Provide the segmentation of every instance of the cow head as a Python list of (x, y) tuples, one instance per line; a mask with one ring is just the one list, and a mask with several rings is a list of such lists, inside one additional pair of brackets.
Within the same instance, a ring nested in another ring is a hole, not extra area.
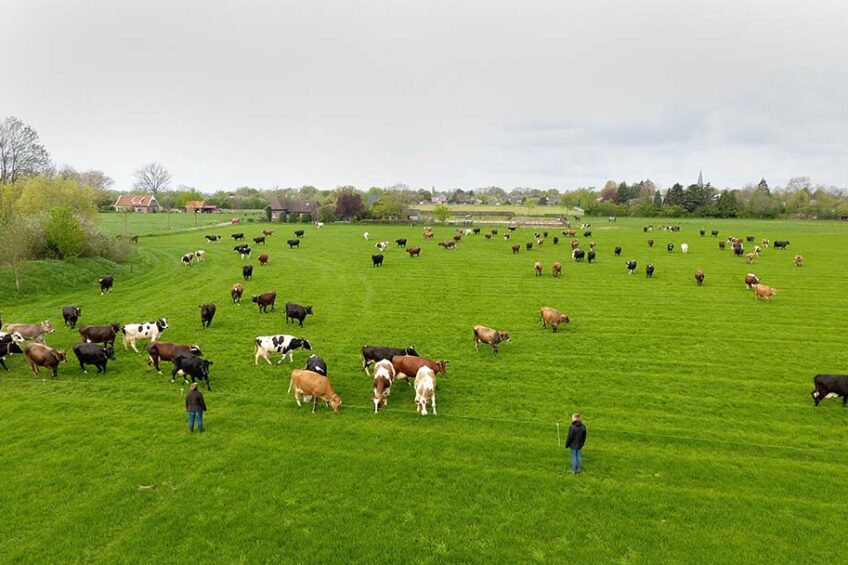
[(444, 375), (446, 375), (446, 366), (448, 362), (448, 361), (441, 360), (437, 360), (435, 363), (435, 371), (436, 373), (440, 373)]
[(19, 332), (15, 331), (16, 332), (11, 332), (9, 335), (12, 341), (16, 343), (21, 343), (26, 340), (25, 339)]
[(510, 336), (508, 331), (498, 331), (499, 341), (502, 342), (509, 342), (510, 340)]
[(117, 334), (117, 333), (121, 331), (121, 327), (122, 327), (120, 323), (115, 322), (110, 324), (111, 329), (112, 327), (113, 332)]
[(209, 374), (209, 368), (214, 362), (204, 359), (200, 363), (201, 374), (203, 378), (208, 380)]
[(410, 345), (410, 346), (406, 348), (405, 353), (406, 355), (415, 356), (419, 356), (415, 349), (413, 345)]
[(338, 394), (334, 394), (330, 399), (329, 401), (331, 406), (334, 411), (334, 412), (338, 412), (342, 403), (342, 401)]
[(560, 317), (560, 323), (570, 323), (570, 318), (565, 314), (561, 314)]
[(81, 315), (81, 308), (79, 307), (74, 307), (73, 312), (76, 317), (80, 317)]
[(308, 340), (304, 339), (302, 339), (302, 347), (307, 350), (312, 350), (311, 344)]
[(52, 325), (49, 321), (50, 320), (46, 320), (42, 322), (41, 326), (43, 330), (47, 332), (52, 333), (55, 331)]
[(252, 295), (251, 302), (254, 303), (258, 303), (259, 299), (259, 295), (254, 295), (253, 297)]
[(313, 315), (313, 309), (312, 305), (309, 305), (305, 307), (306, 314)]
[(189, 352), (197, 356), (202, 356), (202, 352), (200, 347), (196, 344), (192, 344), (189, 348)]
[(114, 360), (115, 360), (114, 350), (112, 346), (108, 345), (103, 348), (103, 352), (107, 359)]
[(159, 331), (163, 331), (169, 327), (167, 320), (163, 317), (156, 321), (156, 326), (158, 327)]
[(66, 350), (62, 349), (63, 350), (52, 350), (51, 353), (57, 362), (62, 362), (62, 363), (66, 362)]

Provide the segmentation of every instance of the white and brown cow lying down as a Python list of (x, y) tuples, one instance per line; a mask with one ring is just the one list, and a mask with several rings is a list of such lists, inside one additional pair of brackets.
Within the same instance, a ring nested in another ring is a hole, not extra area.
[(301, 406), (301, 398), (305, 401), (313, 400), (313, 413), (314, 413), (319, 399), (323, 401), (332, 408), (335, 413), (339, 411), (342, 401), (338, 394), (335, 393), (328, 378), (315, 372), (307, 370), (296, 369), (291, 372), (290, 385), (287, 392), (291, 392), (293, 387), (295, 390), (294, 396), (298, 406)]
[(272, 364), (269, 357), (271, 353), (280, 353), (280, 358), (276, 364), (282, 363), (288, 353), (289, 358), (289, 362), (293, 362), (293, 351), (300, 348), (307, 350), (312, 350), (311, 343), (307, 340), (284, 334), (261, 336), (255, 337), (255, 364), (258, 365), (258, 360), (260, 357), (266, 360), (267, 364)]
[(435, 395), (436, 383), (436, 379), (434, 371), (428, 367), (422, 366), (416, 375), (414, 383), (416, 410), (423, 415), (428, 415), (426, 405), (429, 399), (432, 408), (433, 414), (437, 416)]
[(395, 375), (395, 370), (392, 362), (385, 360), (381, 360), (375, 364), (372, 378), (374, 395), (373, 399), (374, 405), (374, 413), (378, 412), (380, 407), (388, 404), (388, 398), (391, 392), (391, 388)]
[(156, 342), (158, 338), (169, 326), (165, 317), (158, 320), (144, 323), (133, 323), (124, 325), (120, 328), (123, 334), (123, 344), (126, 350), (130, 344), (135, 352), (139, 353), (136, 344), (139, 341), (151, 340), (151, 342)]
[(51, 323), (47, 319), (39, 324), (7, 324), (5, 330), (9, 334), (17, 332), (26, 340), (32, 340), (44, 343), (46, 333), (53, 333), (54, 329)]

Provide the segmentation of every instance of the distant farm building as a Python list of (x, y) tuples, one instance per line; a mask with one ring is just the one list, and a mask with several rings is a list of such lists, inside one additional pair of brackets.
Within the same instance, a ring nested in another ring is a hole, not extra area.
[(190, 201), (185, 204), (185, 209), (187, 213), (216, 213), (220, 211), (217, 205), (207, 204), (203, 201)]
[(273, 221), (280, 221), (281, 217), (287, 222), (292, 215), (301, 216), (305, 214), (311, 215), (312, 221), (317, 221), (318, 217), (318, 206), (316, 201), (298, 201), (285, 198), (281, 199), (277, 198), (272, 198), (269, 203), (271, 210), (271, 217)]
[(129, 211), (144, 213), (154, 213), (159, 211), (160, 207), (154, 195), (134, 194), (122, 194), (117, 200), (114, 206), (118, 212)]

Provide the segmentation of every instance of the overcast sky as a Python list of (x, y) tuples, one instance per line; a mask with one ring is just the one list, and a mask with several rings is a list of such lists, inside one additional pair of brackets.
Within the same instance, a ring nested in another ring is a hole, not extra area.
[(414, 187), (602, 187), (607, 179), (634, 181), (649, 177), (662, 186), (696, 180), (700, 168), (715, 186), (739, 186), (765, 176), (773, 186), (797, 175), (811, 176), (814, 182), (844, 186), (848, 164), (848, 4), (844, 0), (786, 1), (592, 1), (534, 0), (529, 2), (393, 0), (204, 1), (0, 0), (4, 44), (0, 77), (0, 116), (15, 115), (36, 128), (57, 163), (104, 170), (121, 190), (132, 186), (132, 172), (146, 162), (159, 161), (171, 171), (175, 182), (209, 191), (240, 186), (386, 186), (402, 182)]

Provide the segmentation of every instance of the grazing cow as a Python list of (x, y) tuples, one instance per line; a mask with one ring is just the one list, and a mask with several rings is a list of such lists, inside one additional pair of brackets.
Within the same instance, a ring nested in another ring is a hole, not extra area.
[(561, 274), (562, 268), (562, 266), (560, 262), (554, 262), (552, 268), (552, 273), (554, 278), (558, 278)]
[(192, 252), (193, 253), (184, 254), (181, 259), (182, 264), (186, 266), (190, 266), (192, 263), (194, 259), (194, 253)]
[(17, 332), (26, 340), (33, 340), (44, 343), (45, 338), (45, 334), (54, 332), (55, 331), (48, 319), (38, 324), (6, 324), (6, 332), (11, 334), (12, 333)]
[(266, 314), (269, 305), (273, 311), (275, 309), (276, 293), (275, 291), (269, 291), (261, 294), (252, 296), (251, 302), (257, 304), (260, 313), (265, 312)]
[(510, 337), (509, 332), (505, 330), (503, 331), (497, 330), (481, 325), (474, 325), (473, 330), (475, 348), (478, 352), (480, 343), (489, 344), (492, 348), (494, 355), (498, 355), (499, 344), (503, 342), (510, 342)]
[(531, 250), (533, 247), (533, 243), (531, 242), (527, 242), (525, 245), (527, 251)]
[(460, 234), (455, 234), (452, 239), (457, 243), (461, 241), (462, 237)]
[(510, 240), (511, 238), (511, 231), (510, 233), (509, 231), (504, 233), (503, 238), (505, 240)]
[(616, 246), (614, 249), (614, 253), (617, 257), (621, 255), (622, 250), (621, 246)]
[(521, 248), (519, 244), (514, 244), (516, 245), (513, 245), (511, 249), (512, 249), (513, 254), (516, 254), (520, 252), (520, 248)]
[(747, 264), (752, 264), (754, 260), (755, 256), (755, 253), (749, 253), (745, 255), (745, 256)]
[(264, 245), (266, 240), (265, 236), (259, 236), (261, 237), (257, 237), (253, 238), (253, 240), (256, 245), (260, 245), (260, 244)]
[(373, 385), (373, 392), (374, 414), (378, 413), (380, 406), (388, 404), (388, 399), (395, 374), (395, 370), (391, 361), (385, 360), (376, 362), (372, 379)]
[(415, 378), (414, 386), (416, 394), (415, 396), (416, 410), (423, 415), (428, 415), (426, 405), (429, 399), (432, 408), (433, 414), (437, 416), (436, 407), (436, 399), (435, 395), (436, 383), (435, 373), (429, 367), (423, 366), (418, 371)]
[(537, 261), (534, 265), (535, 275), (535, 276), (540, 277), (542, 276), (542, 271), (543, 267), (542, 263)]
[(747, 289), (753, 289), (755, 285), (759, 284), (760, 280), (756, 275), (752, 273), (748, 273), (745, 277), (745, 284)]
[(492, 238), (492, 234), (488, 233), (487, 233), (483, 235), (486, 240), (491, 240)]
[(300, 239), (290, 239), (286, 241), (289, 246), (291, 250), (296, 247), (300, 248), (299, 247), (300, 243)]
[(447, 250), (448, 249), (456, 249), (456, 242), (452, 240), (446, 240), (439, 243), (440, 246)]
[(240, 283), (235, 283), (231, 288), (231, 297), (234, 303), (239, 305), (243, 294), (244, 288)]
[(590, 231), (584, 231), (583, 234), (584, 237), (588, 237), (587, 238), (592, 236), (592, 232)]
[(86, 364), (95, 366), (98, 373), (105, 373), (106, 371), (108, 360), (115, 360), (114, 350), (112, 346), (102, 346), (98, 344), (90, 343), (78, 343), (73, 346), (73, 351), (79, 362), (81, 368), (87, 375)]
[(498, 235), (499, 231), (500, 230), (495, 229), (492, 229), (491, 232), (492, 235)]
[(803, 266), (803, 256), (797, 254), (794, 258), (794, 263), (796, 267), (800, 267)]
[(216, 312), (216, 307), (214, 303), (207, 303), (200, 306), (199, 305), (200, 311), (202, 328), (208, 328), (211, 324), (213, 319)]
[(719, 235), (719, 231), (717, 230), (713, 230), (712, 229), (711, 234), (713, 237), (717, 237)]
[(261, 267), (268, 263), (269, 257), (267, 254), (261, 254), (258, 259)]
[(585, 256), (585, 251), (582, 250), (578, 248), (575, 248), (572, 252), (572, 259), (578, 262), (582, 262)]
[(687, 254), (688, 252), (689, 247), (687, 243), (682, 243), (680, 247), (681, 251), (683, 254)]
[(811, 394), (813, 398), (815, 406), (818, 407), (820, 402), (825, 399), (837, 397), (841, 397), (843, 401), (843, 409), (848, 403), (848, 375), (826, 374), (819, 374), (814, 377), (814, 389)]
[(322, 222), (316, 222), (315, 225), (316, 229), (320, 229), (324, 227), (325, 224)]
[(755, 236), (749, 236), (751, 235), (747, 236), (746, 237), (746, 241), (749, 243), (753, 243), (755, 240), (756, 239)]
[(652, 263), (648, 263), (646, 267), (646, 274), (647, 278), (652, 278), (655, 268), (653, 264)]
[(699, 232), (700, 236), (703, 237), (704, 237), (706, 232), (705, 229), (700, 229)]
[(412, 345), (406, 348), (396, 348), (380, 346), (371, 346), (365, 345), (361, 348), (363, 371), (370, 375), (368, 368), (371, 364), (384, 359), (390, 360), (395, 356), (419, 356)]
[(632, 275), (635, 271), (637, 267), (637, 262), (634, 260), (630, 260), (626, 262), (626, 266), (629, 274)]
[(308, 401), (311, 399), (313, 403), (312, 413), (315, 413), (318, 400), (322, 400), (332, 408), (334, 412), (338, 412), (342, 403), (341, 398), (334, 391), (328, 378), (312, 371), (295, 369), (291, 374), (290, 385), (288, 391), (289, 393), (293, 387), (295, 389), (294, 396), (298, 406), (301, 407), (301, 399)]
[(595, 261), (596, 257), (596, 252), (593, 250), (589, 250), (587, 256), (587, 260), (589, 263), (593, 263)]
[(434, 235), (434, 233), (432, 232), (424, 232), (423, 235), (424, 239), (433, 239)]
[(121, 327), (123, 335), (123, 344), (126, 350), (129, 343), (135, 352), (139, 353), (136, 347), (136, 342), (148, 339), (152, 342), (156, 342), (158, 338), (169, 326), (165, 318), (161, 318), (152, 322), (133, 324), (128, 324)]
[(380, 241), (375, 244), (375, 248), (382, 252), (389, 248), (389, 242), (387, 241)]
[(99, 282), (101, 292), (101, 296), (106, 293), (111, 292), (113, 285), (113, 278), (114, 278), (111, 274), (110, 276), (100, 277)]
[(568, 237), (573, 237), (576, 235), (576, 231), (574, 230), (564, 230), (560, 233), (565, 236)]
[(196, 262), (202, 262), (205, 258), (205, 250), (198, 250), (194, 252), (194, 257)]
[(733, 249), (735, 255), (740, 257), (744, 255), (744, 249), (742, 244), (740, 243), (736, 243), (738, 244), (734, 244)]
[(557, 332), (558, 326), (562, 323), (570, 323), (570, 319), (566, 314), (562, 314), (556, 309), (549, 307), (543, 307), (540, 311), (540, 320), (542, 323), (542, 327), (545, 328), (549, 325), (551, 326), (553, 332)]
[(249, 280), (252, 278), (253, 270), (253, 266), (249, 264), (248, 265), (244, 265), (242, 269), (242, 274), (245, 281)]
[(301, 229), (302, 230), (296, 230), (294, 233), (297, 238), (301, 238), (304, 236), (305, 232), (305, 231)]
[(674, 244), (672, 243), (668, 243), (667, 245), (667, 249), (669, 253), (673, 252), (674, 248)]
[[(369, 231), (368, 233), (367, 231), (363, 233), (363, 236), (366, 241), (369, 239)], [(426, 238), (426, 235), (425, 236)]]
[(398, 247), (405, 248), (407, 243), (407, 239), (405, 238), (399, 238), (401, 239), (396, 239), (396, 243)]
[(160, 361), (169, 361), (173, 363), (177, 355), (182, 354), (189, 354), (197, 356), (202, 356), (202, 352), (199, 346), (196, 344), (189, 345), (170, 342), (152, 342), (145, 347), (148, 354), (148, 359), (147, 363), (148, 371), (152, 365), (157, 372), (161, 374), (161, 370), (159, 364)]
[(763, 284), (756, 284), (754, 288), (755, 290), (755, 299), (758, 300), (762, 297), (766, 302), (770, 302), (770, 298), (777, 294), (777, 289), (769, 287)]
[(274, 230), (262, 230), (263, 235), (267, 237), (273, 236), (274, 232)]
[(24, 355), (30, 368), (36, 376), (39, 372), (39, 367), (45, 367), (49, 369), (53, 378), (57, 378), (58, 364), (66, 362), (66, 352), (64, 349), (60, 350), (56, 350), (42, 344), (36, 343), (30, 343), (24, 350)]
[(121, 331), (121, 325), (116, 322), (109, 325), (97, 325), (81, 326), (79, 332), (83, 341), (87, 343), (99, 343), (105, 345), (111, 345), (114, 349), (114, 343), (118, 333)]
[(554, 236), (553, 239), (553, 244), (556, 245), (559, 243), (559, 238), (556, 236)]
[(726, 242), (722, 240), (718, 242), (719, 248), (720, 250), (724, 251), (726, 248)]
[(773, 242), (773, 246), (776, 250), (777, 249), (785, 250), (787, 246), (788, 246), (790, 242), (789, 241), (781, 240), (777, 240)]
[(287, 302), (285, 308), (285, 315), (286, 323), (298, 321), (300, 327), (303, 327), (303, 322), (307, 315), (313, 315), (312, 305), (304, 306), (291, 302)]
[(755, 246), (753, 250), (753, 253), (758, 256), (761, 252), (762, 250), (760, 246)]
[(230, 236), (232, 237), (234, 241), (243, 240), (244, 238), (244, 234), (242, 233), (235, 233)]
[(481, 231), (481, 228), (473, 228), (472, 231), (475, 235), (479, 235)]
[(515, 226), (509, 226), (508, 229), (509, 231), (513, 232), (518, 228)]
[(62, 313), (64, 321), (64, 326), (70, 326), (71, 329), (75, 329), (76, 324), (78, 320), (81, 315), (81, 308), (77, 306), (69, 305), (63, 307)]
[(313, 371), (326, 376), (328, 375), (328, 371), (326, 362), (320, 357), (312, 353), (307, 360), (305, 368), (307, 370)]
[(694, 276), (698, 286), (702, 285), (704, 281), (705, 275), (704, 271), (700, 270), (699, 270), (697, 271), (696, 271)]
[(0, 341), (0, 365), (7, 371), (9, 370), (5, 363), (5, 358), (10, 355), (24, 353), (20, 346), (20, 342), (16, 340), (10, 340), (8, 341)]
[(410, 257), (420, 256), (421, 250), (421, 248), (416, 246), (417, 247), (411, 247), (406, 250)]
[(423, 357), (407, 355), (395, 355), (391, 357), (391, 361), (398, 379), (403, 380), (415, 375), (421, 366), (427, 366), (436, 373), (440, 373), (446, 376), (446, 369), (447, 361), (441, 360), (435, 361)]
[(191, 353), (182, 352), (177, 354), (173, 360), (172, 378), (171, 381), (173, 383), (177, 374), (183, 377), (183, 381), (187, 382), (185, 375), (191, 376), (191, 382), (201, 381), (205, 381), (207, 390), (211, 392), (211, 387), (209, 381), (209, 368), (213, 362)]
[(649, 239), (648, 238), (647, 243), (650, 249), (651, 248), (654, 246), (654, 241), (653, 239)]
[(240, 251), (240, 256), (242, 260), (243, 260), (250, 257), (252, 252), (251, 248), (247, 246), (244, 246)]
[(206, 235), (205, 238), (209, 243), (216, 243), (220, 241), (222, 236), (218, 235)]
[(768, 248), (769, 246), (770, 240), (765, 238), (761, 240), (762, 245), (764, 248)]
[(383, 254), (376, 254), (378, 255), (373, 255), (371, 256), (372, 260), (372, 266), (375, 267), (381, 267), (383, 263), (384, 258)]
[(307, 350), (312, 350), (311, 344), (308, 340), (284, 334), (261, 336), (255, 337), (255, 364), (258, 365), (258, 360), (260, 357), (266, 360), (267, 364), (271, 364), (269, 356), (272, 353), (280, 353), (280, 358), (276, 364), (281, 364), (287, 354), (289, 357), (289, 362), (293, 362), (293, 351), (300, 348)]

